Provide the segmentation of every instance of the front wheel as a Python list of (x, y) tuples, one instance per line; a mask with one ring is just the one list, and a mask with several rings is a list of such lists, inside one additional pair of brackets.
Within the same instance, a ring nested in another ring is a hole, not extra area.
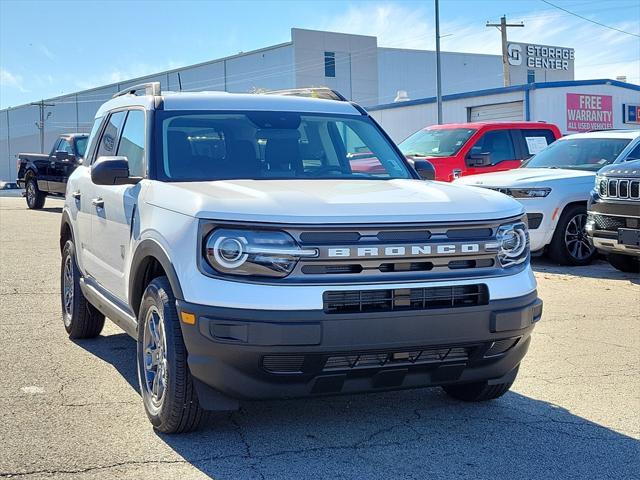
[(39, 209), (43, 208), (46, 198), (46, 194), (38, 189), (36, 178), (32, 176), (29, 176), (25, 188), (25, 194), (27, 205), (29, 209)]
[(626, 273), (640, 273), (640, 258), (629, 255), (610, 253), (607, 257), (610, 264), (616, 269)]
[(200, 406), (195, 389), (193, 380), (187, 364), (187, 355), (177, 314), (176, 301), (166, 277), (158, 277), (151, 281), (143, 295), (138, 318), (138, 342), (137, 353), (138, 375), (145, 410), (150, 421), (157, 430), (166, 433), (181, 433), (197, 429), (206, 413)]
[(585, 205), (573, 205), (565, 209), (559, 220), (553, 235), (552, 240), (549, 246), (548, 253), (552, 260), (562, 265), (579, 266), (589, 265), (597, 255), (597, 251), (588, 236), (585, 229), (587, 218), (587, 213)]

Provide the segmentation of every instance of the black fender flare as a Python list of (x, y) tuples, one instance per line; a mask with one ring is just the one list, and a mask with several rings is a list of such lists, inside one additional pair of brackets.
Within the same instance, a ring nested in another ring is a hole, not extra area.
[(60, 246), (61, 252), (64, 247), (62, 240), (64, 233), (65, 227), (68, 227), (71, 235), (71, 239), (75, 245), (75, 238), (74, 234), (73, 225), (69, 214), (67, 210), (63, 210), (60, 227)]
[(166, 274), (176, 299), (183, 300), (184, 296), (176, 273), (172, 263), (162, 247), (155, 240), (149, 239), (145, 239), (139, 244), (134, 253), (130, 267), (129, 285), (128, 289), (130, 306), (135, 313), (137, 309), (135, 304), (138, 302), (137, 296), (141, 297), (142, 293), (136, 291), (145, 274), (146, 268), (146, 261), (152, 258), (158, 261)]

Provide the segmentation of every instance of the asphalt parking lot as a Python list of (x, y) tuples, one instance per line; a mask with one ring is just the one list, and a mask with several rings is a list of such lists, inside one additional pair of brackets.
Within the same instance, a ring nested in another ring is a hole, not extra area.
[(450, 399), (437, 389), (430, 389), (306, 400), (244, 403), (239, 413), (215, 416), (200, 432), (176, 437), (156, 434), (146, 419), (137, 389), (134, 341), (109, 321), (98, 340), (69, 341), (60, 318), (58, 231), (62, 201), (48, 198), (44, 211), (28, 211), (22, 198), (0, 198), (0, 477), (57, 478), (135, 478), (154, 476), (165, 478), (420, 478), (638, 478), (640, 455), (640, 278), (616, 271), (602, 260), (590, 267), (565, 269), (541, 260), (533, 261), (546, 309), (512, 391), (495, 402), (468, 405)]

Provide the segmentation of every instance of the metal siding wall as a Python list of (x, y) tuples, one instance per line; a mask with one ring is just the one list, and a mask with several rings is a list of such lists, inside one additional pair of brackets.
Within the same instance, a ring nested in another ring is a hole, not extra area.
[(606, 95), (611, 95), (613, 103), (612, 108), (615, 129), (631, 129), (636, 130), (640, 129), (640, 125), (624, 124), (622, 116), (622, 105), (626, 103), (640, 103), (640, 92), (611, 85), (588, 85), (584, 86), (537, 89), (531, 91), (531, 120), (542, 120), (556, 124), (564, 134), (576, 132), (567, 132), (566, 109), (566, 93)]
[[(398, 90), (406, 90), (410, 99), (426, 98), (436, 95), (435, 58), (435, 52), (425, 51), (385, 48), (378, 48), (378, 55), (379, 77), (378, 104), (392, 103), (395, 98)], [(442, 52), (441, 57), (442, 67), (443, 95), (484, 89), (501, 87), (503, 83), (502, 64), (501, 56), (494, 55), (469, 54), (449, 52)]]
[[(400, 142), (413, 133), (418, 130), (437, 123), (437, 117), (436, 102), (403, 107), (401, 102), (398, 107), (369, 112), (384, 128), (395, 142)], [(510, 92), (507, 93), (451, 100), (443, 102), (443, 123), (459, 123), (467, 122), (468, 108), (478, 106), (500, 103), (523, 101), (523, 92)]]

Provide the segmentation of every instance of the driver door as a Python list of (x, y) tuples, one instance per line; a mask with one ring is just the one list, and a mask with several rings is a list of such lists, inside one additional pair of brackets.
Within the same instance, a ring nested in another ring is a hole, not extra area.
[[(487, 131), (479, 138), (471, 148), (468, 153), (465, 160), (467, 165), (466, 171), (466, 175), (471, 175), (512, 169), (520, 167), (521, 161), (516, 154), (514, 146), (513, 136), (511, 130), (507, 129)], [(482, 165), (476, 164), (471, 155), (489, 154), (490, 163)]]

